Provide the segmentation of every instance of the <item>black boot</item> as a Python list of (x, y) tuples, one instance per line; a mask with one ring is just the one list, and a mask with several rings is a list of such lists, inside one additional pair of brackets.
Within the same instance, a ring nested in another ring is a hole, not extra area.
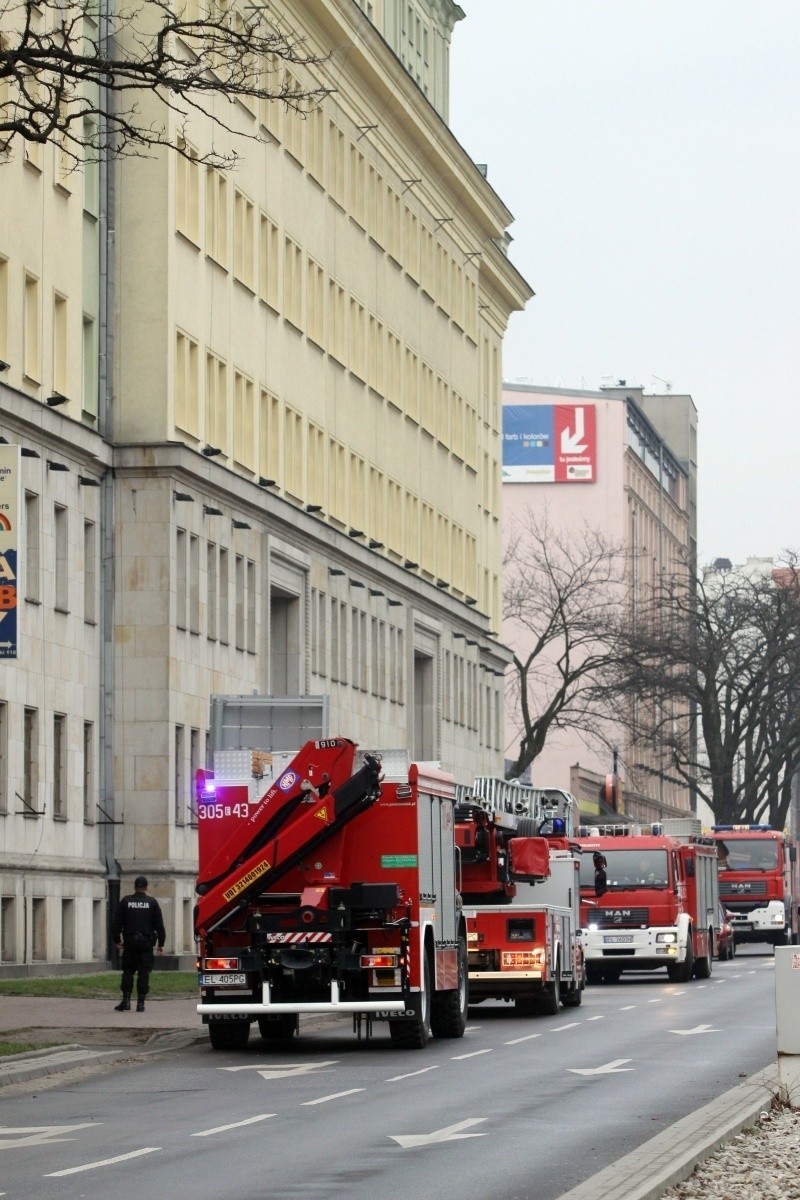
[(122, 998), (119, 1004), (115, 1006), (115, 1011), (127, 1011), (131, 1009), (130, 1000), (131, 992), (122, 992)]
[(143, 996), (139, 996), (137, 1000), (136, 1011), (139, 1012), (145, 1012), (145, 1001)]

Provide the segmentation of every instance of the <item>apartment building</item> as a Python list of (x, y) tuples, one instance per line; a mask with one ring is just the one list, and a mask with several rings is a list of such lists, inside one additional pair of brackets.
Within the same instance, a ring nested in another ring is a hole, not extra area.
[[(324, 99), (302, 111), (273, 102), (219, 104), (225, 127), (194, 114), (184, 122), (144, 95), (155, 119), (173, 122), (185, 153), (107, 161), (62, 185), (55, 148), (45, 145), (38, 170), (19, 155), (3, 167), (0, 232), (0, 358), (0, 435), (23, 449), (24, 530), (19, 655), (1, 675), (0, 970), (104, 957), (108, 903), (143, 871), (166, 914), (169, 953), (191, 954), (196, 838), (192, 776), (207, 754), (209, 696), (217, 694), (327, 695), (331, 730), (375, 748), (406, 746), (415, 758), (438, 759), (464, 780), (502, 768), (503, 675), (509, 655), (500, 642), (500, 518), (501, 346), (508, 319), (532, 294), (507, 256), (510, 213), (446, 127), (447, 47), (460, 9), (449, 1), (359, 4), (352, 0), (285, 1), (280, 16), (322, 60), (312, 76), (295, 71), (298, 89), (325, 88)], [(241, 157), (228, 172), (199, 162), (210, 144)], [(50, 796), (62, 795), (58, 820)]]
[[(690, 397), (656, 396), (644, 395), (641, 389), (620, 385), (595, 391), (503, 384), (506, 444), (503, 471), (503, 517), (509, 527), (529, 510), (545, 512), (552, 528), (564, 534), (587, 527), (603, 536), (607, 544), (626, 550), (630, 600), (634, 613), (659, 580), (683, 571), (696, 546), (697, 411)], [(621, 726), (616, 748), (626, 814), (645, 822), (688, 811), (691, 799), (687, 788), (672, 774), (658, 744), (632, 742)], [(601, 815), (600, 788), (613, 767), (613, 754), (573, 728), (551, 730), (544, 750), (531, 767), (536, 786), (564, 786), (579, 798), (584, 816)], [(506, 623), (503, 640), (524, 652), (526, 632)], [(506, 713), (506, 746), (511, 746), (517, 737), (515, 713)]]

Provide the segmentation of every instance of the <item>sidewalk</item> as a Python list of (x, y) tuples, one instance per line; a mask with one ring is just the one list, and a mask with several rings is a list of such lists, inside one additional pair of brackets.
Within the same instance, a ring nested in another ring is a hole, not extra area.
[(196, 1010), (197, 998), (193, 996), (177, 999), (148, 999), (144, 1013), (114, 1011), (119, 997), (103, 999), (69, 999), (50, 997), (1, 996), (0, 1001), (0, 1039), (41, 1045), (43, 1049), (0, 1058), (0, 1089), (15, 1083), (28, 1082), (81, 1067), (107, 1064), (132, 1058), (132, 1054), (179, 1048), (208, 1038)]
[[(114, 1011), (115, 998), (86, 1000), (1, 996), (0, 1001), (0, 1039), (40, 1043), (48, 1048), (0, 1059), (0, 1097), (5, 1086), (30, 1082), (80, 1067), (109, 1065), (145, 1054), (180, 1049), (208, 1038), (196, 1011), (197, 997), (147, 1001), (145, 1013)], [(696, 1164), (705, 1160), (741, 1130), (756, 1123), (760, 1113), (770, 1108), (771, 1097), (776, 1088), (776, 1068), (769, 1067), (678, 1122), (619, 1161), (564, 1195), (560, 1200), (657, 1200), (671, 1185), (687, 1178)]]

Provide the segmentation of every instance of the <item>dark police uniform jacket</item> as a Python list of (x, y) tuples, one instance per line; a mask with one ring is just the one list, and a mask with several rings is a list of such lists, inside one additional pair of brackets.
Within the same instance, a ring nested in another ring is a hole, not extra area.
[(160, 947), (164, 946), (166, 935), (161, 909), (156, 899), (142, 892), (138, 892), (121, 898), (112, 925), (112, 939), (117, 944), (122, 937), (126, 948), (151, 949), (157, 942)]

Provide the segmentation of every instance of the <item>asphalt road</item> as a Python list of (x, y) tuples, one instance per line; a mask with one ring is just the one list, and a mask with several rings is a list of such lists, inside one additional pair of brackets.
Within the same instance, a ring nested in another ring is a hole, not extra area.
[(0, 1117), (0, 1197), (104, 1200), (382, 1200), (435, 1196), (439, 1200), (554, 1200), (558, 1196), (775, 1059), (774, 972), (772, 953), (753, 946), (728, 963), (715, 963), (711, 980), (672, 986), (661, 973), (624, 976), (618, 985), (586, 989), (583, 1006), (546, 1018), (518, 1018), (510, 1006), (475, 1006), (463, 1041), (434, 1041), (422, 1052), (395, 1051), (380, 1027), (369, 1045), (355, 1040), (346, 1018), (277, 1049), (254, 1036), (246, 1052), (214, 1054), (205, 1044), (93, 1077), (77, 1084), (7, 1099)]

